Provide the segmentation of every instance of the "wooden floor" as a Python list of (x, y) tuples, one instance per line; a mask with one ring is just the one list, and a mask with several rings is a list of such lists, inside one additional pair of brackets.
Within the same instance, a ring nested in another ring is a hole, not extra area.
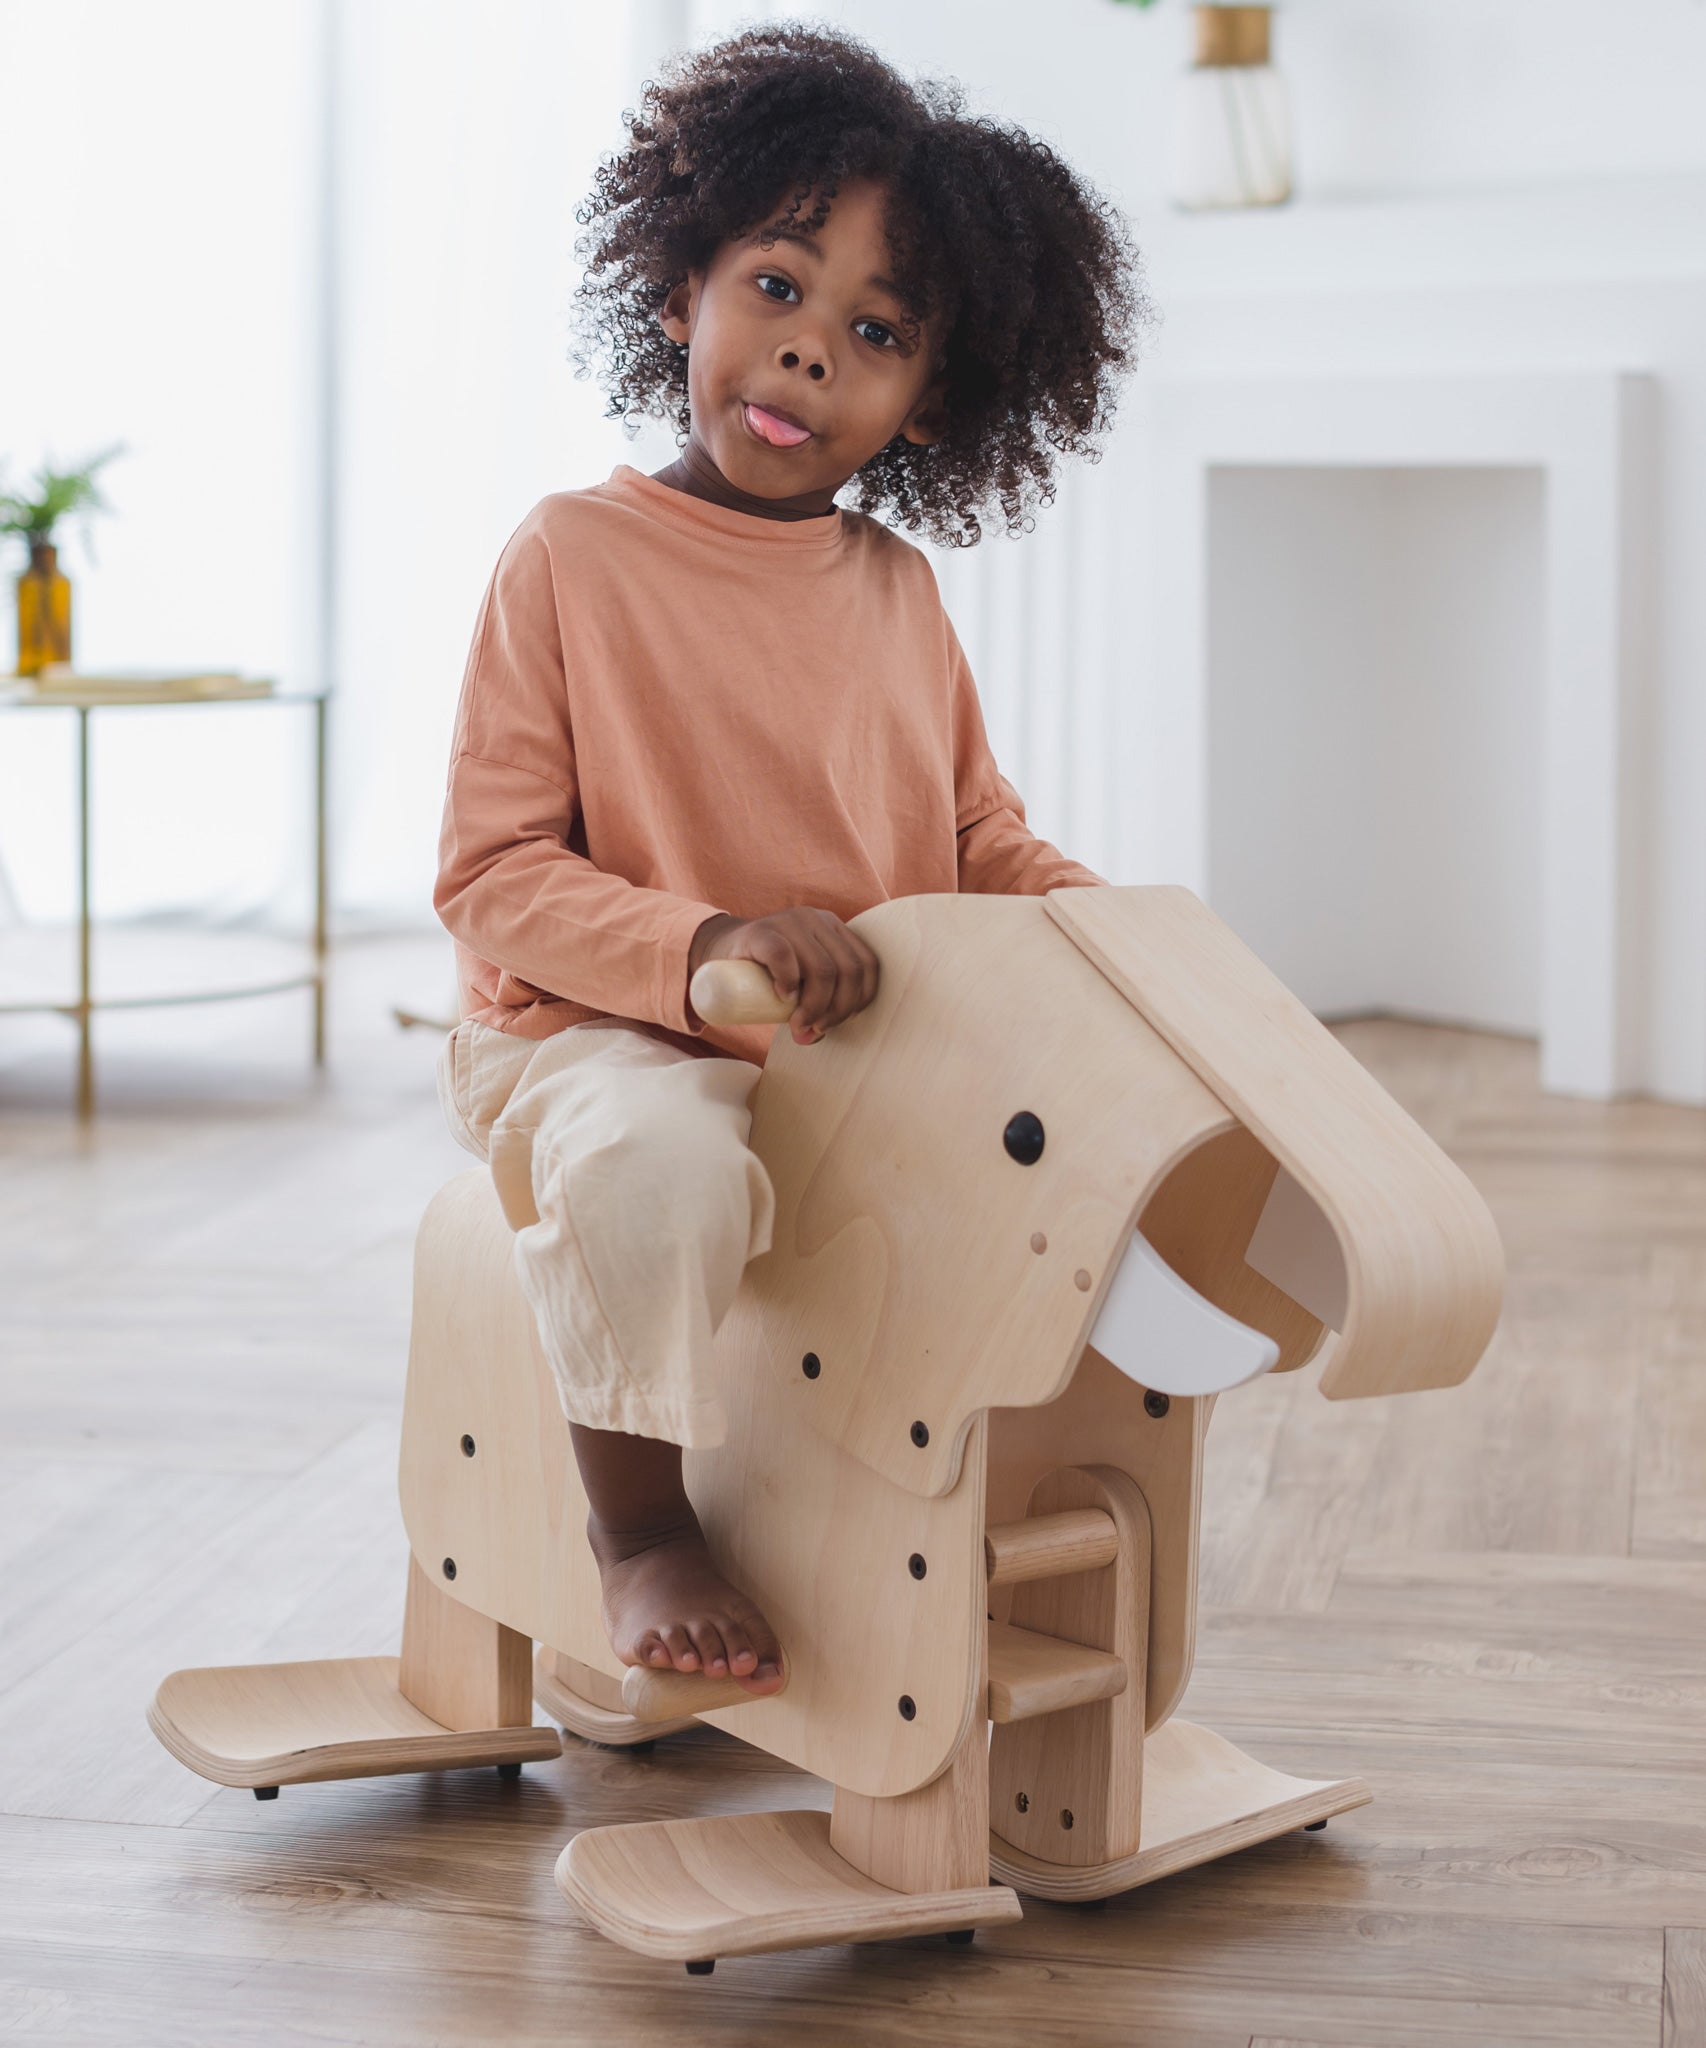
[(305, 1080), (299, 998), (108, 1024), (104, 1120), (88, 1142), (68, 1122), (68, 1036), (54, 1019), (0, 1042), (0, 2038), (102, 2044), (554, 2043), (1156, 2044), (1156, 2048), (1702, 2047), (1706, 2042), (1706, 1114), (1542, 1099), (1527, 1045), (1397, 1024), (1350, 1027), (1347, 1041), (1472, 1174), (1494, 1206), (1510, 1255), (1509, 1313), (1492, 1355), (1463, 1391), (1330, 1406), (1304, 1373), (1226, 1396), (1213, 1429), (1202, 1640), (1187, 1712), (1288, 1771), (1368, 1778), (1376, 1802), (1342, 1820), (1089, 1911), (1038, 1905), (965, 1951), (931, 1941), (726, 1962), (708, 1982), (635, 1959), (579, 1928), (551, 1880), (554, 1856), (576, 1828), (620, 1819), (827, 1802), (827, 1789), (721, 1737), (695, 1733), (637, 1760), (580, 1746), (509, 1785), (492, 1772), (299, 1788), (266, 1805), (191, 1777), (152, 1742), (142, 1717), (155, 1681), (174, 1665), (395, 1649), (406, 1560), (394, 1493), (411, 1231), (430, 1190), (466, 1162), (440, 1127), (429, 1035), (392, 1029), (388, 1002), (443, 1007), (449, 972), (433, 943), (355, 949), (342, 964), (332, 1081)]

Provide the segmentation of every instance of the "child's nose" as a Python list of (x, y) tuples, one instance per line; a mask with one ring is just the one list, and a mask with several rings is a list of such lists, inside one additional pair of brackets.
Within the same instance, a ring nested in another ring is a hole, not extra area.
[[(822, 381), (827, 374), (825, 360), (814, 354), (807, 361), (807, 374), (815, 380)], [(781, 357), (781, 365), (784, 369), (793, 370), (799, 367), (801, 360), (801, 354), (795, 350), (786, 350)]]

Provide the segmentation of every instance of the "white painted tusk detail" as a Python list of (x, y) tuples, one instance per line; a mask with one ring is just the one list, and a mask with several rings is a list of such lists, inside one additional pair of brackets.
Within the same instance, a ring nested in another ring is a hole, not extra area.
[(1217, 1308), (1175, 1273), (1140, 1232), (1134, 1232), (1112, 1281), (1088, 1340), (1095, 1350), (1144, 1388), (1169, 1395), (1196, 1396), (1221, 1392), (1258, 1377), (1276, 1364), (1280, 1349), (1272, 1339)]

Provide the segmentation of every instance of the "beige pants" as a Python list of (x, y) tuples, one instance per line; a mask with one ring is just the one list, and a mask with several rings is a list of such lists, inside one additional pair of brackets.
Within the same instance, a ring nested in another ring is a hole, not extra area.
[(746, 1262), (770, 1248), (775, 1196), (766, 1168), (748, 1146), (751, 1093), (761, 1070), (743, 1059), (692, 1056), (622, 1022), (577, 1024), (542, 1041), (522, 1040), (467, 1019), (447, 1039), (438, 1066), (440, 1097), (452, 1132), (468, 1150), (489, 1161), (500, 1198), (513, 1224), (518, 1275), (570, 1421), (705, 1448), (723, 1443), (728, 1424), (709, 1372), (713, 1335), (735, 1297)]

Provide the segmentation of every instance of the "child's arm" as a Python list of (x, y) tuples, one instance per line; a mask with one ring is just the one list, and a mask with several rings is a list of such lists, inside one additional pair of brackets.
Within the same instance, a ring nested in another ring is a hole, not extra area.
[(975, 685), (965, 654), (944, 612), (951, 664), (958, 876), (961, 892), (1040, 895), (1057, 887), (1105, 884), (1105, 879), (1029, 831), (1020, 794), (999, 771), (989, 747)]
[(692, 1035), (705, 1028), (687, 1004), (688, 965), (693, 934), (722, 908), (662, 889), (640, 886), (597, 867), (567, 843), (581, 807), (550, 553), (535, 510), (514, 534), (495, 569), (478, 617), (458, 709), (441, 835), (434, 905), (447, 930), (468, 950), (536, 990)]

